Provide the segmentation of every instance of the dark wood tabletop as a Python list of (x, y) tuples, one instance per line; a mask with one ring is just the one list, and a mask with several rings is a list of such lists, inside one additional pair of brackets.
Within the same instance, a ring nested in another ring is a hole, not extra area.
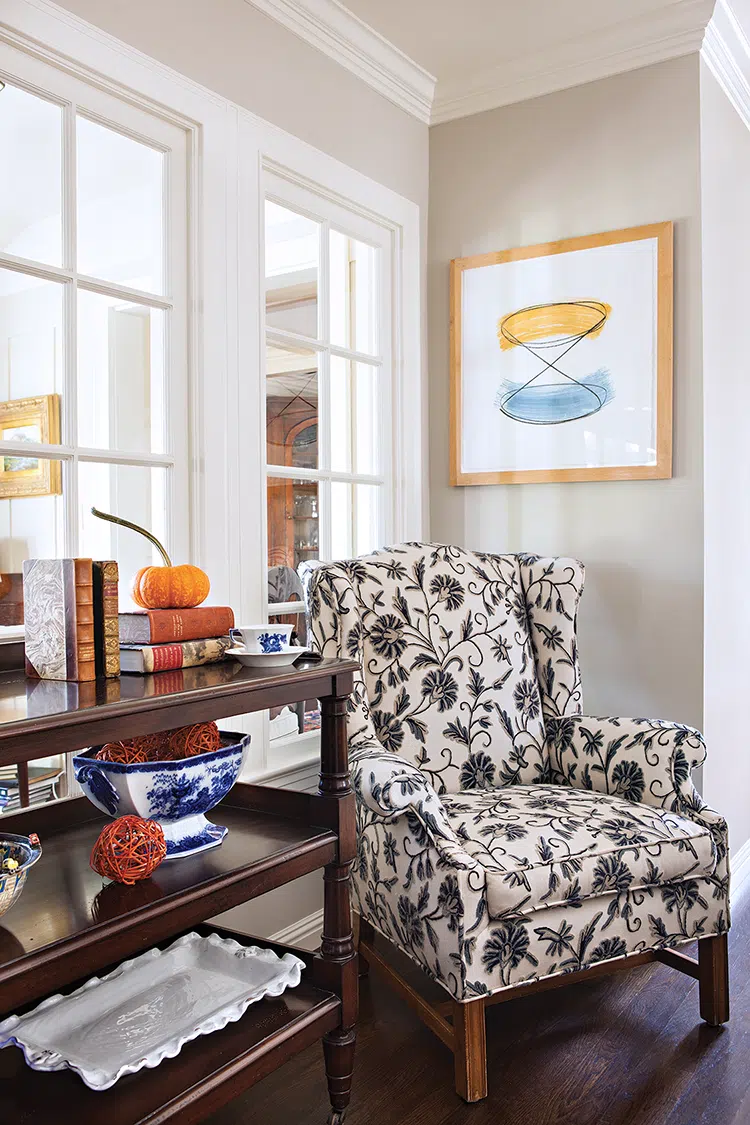
[(246, 668), (234, 661), (150, 675), (123, 675), (119, 678), (81, 683), (27, 678), (21, 668), (0, 673), (0, 766), (122, 738), (330, 695), (348, 695), (352, 689), (353, 673), (359, 666), (352, 661), (324, 660), (265, 670)]

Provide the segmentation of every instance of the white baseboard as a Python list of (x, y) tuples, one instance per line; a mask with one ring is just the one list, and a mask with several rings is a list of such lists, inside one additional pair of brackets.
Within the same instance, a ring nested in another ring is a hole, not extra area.
[(282, 944), (297, 946), (304, 948), (316, 948), (318, 944), (323, 925), (323, 908), (299, 920), (270, 936), (269, 940)]
[(748, 839), (736, 853), (730, 858), (731, 881), (730, 900), (734, 905), (746, 891), (750, 882), (750, 839)]

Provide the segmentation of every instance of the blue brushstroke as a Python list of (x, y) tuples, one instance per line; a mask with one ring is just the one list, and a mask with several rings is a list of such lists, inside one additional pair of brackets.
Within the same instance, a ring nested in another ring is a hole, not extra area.
[(614, 389), (609, 371), (605, 368), (601, 368), (577, 381), (566, 377), (565, 382), (553, 383), (518, 383), (506, 380), (496, 396), (495, 405), (508, 417), (515, 421), (540, 425), (551, 425), (581, 419), (596, 413), (614, 399)]

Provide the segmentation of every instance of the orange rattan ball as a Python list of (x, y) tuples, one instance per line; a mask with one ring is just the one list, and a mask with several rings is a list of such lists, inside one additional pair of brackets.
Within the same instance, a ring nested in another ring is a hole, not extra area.
[(169, 736), (172, 731), (163, 731), (135, 737), (129, 741), (134, 745), (145, 752), (147, 759), (151, 759), (158, 758), (163, 749), (168, 745)]
[(121, 742), (109, 743), (102, 747), (96, 755), (96, 759), (124, 764), (144, 763), (149, 759), (146, 750), (137, 745), (133, 739)]
[(183, 759), (218, 750), (221, 742), (219, 731), (216, 723), (210, 722), (208, 723), (200, 723), (180, 728), (173, 732), (169, 741), (170, 756), (175, 759)]
[(134, 816), (122, 816), (104, 827), (91, 853), (90, 866), (99, 874), (120, 883), (131, 885), (140, 880), (147, 879), (164, 859), (167, 850), (163, 830), (157, 822)]

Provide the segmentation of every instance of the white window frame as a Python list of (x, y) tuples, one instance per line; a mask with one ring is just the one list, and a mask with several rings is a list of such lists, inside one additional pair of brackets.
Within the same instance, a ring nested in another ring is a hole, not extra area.
[[(263, 187), (264, 197), (320, 223), (321, 252), (318, 285), (319, 333), (315, 339), (266, 324), (265, 333), (268, 344), (295, 345), (315, 352), (318, 360), (319, 414), (318, 469), (308, 469), (271, 464), (264, 456), (265, 478), (318, 480), (321, 510), (320, 556), (324, 561), (331, 558), (330, 487), (332, 482), (372, 484), (383, 488), (378, 533), (379, 545), (392, 541), (394, 530), (394, 491), (392, 471), (393, 425), (392, 391), (393, 387), (392, 354), (394, 336), (388, 299), (393, 282), (392, 232), (370, 220), (365, 220), (323, 194), (299, 187), (264, 167)], [(366, 354), (332, 343), (328, 326), (330, 297), (327, 287), (330, 276), (327, 260), (329, 234), (332, 227), (351, 238), (376, 246), (380, 253), (376, 275), (380, 348), (377, 354)], [(330, 362), (333, 356), (378, 370), (380, 383), (379, 424), (380, 463), (377, 472), (371, 473), (334, 469), (330, 462), (331, 442), (329, 408)], [(264, 613), (272, 615), (295, 612), (295, 602), (288, 605), (270, 604), (266, 600)], [(262, 416), (263, 438), (265, 442), (266, 354), (264, 349)], [(268, 559), (266, 519), (264, 526), (264, 558)], [(261, 257), (261, 280), (266, 281)]]
[[(426, 399), (422, 355), (420, 210), (417, 204), (125, 44), (46, 0), (4, 0), (0, 23), (0, 42), (9, 44), (185, 129), (190, 155), (188, 198), (192, 214), (188, 245), (189, 308), (188, 370), (190, 475), (189, 484), (190, 538), (186, 557), (204, 567), (212, 579), (212, 600), (232, 605), (238, 622), (262, 620), (266, 609), (265, 559), (259, 550), (259, 529), (264, 527), (265, 452), (263, 295), (259, 266), (263, 236), (263, 176), (266, 169), (342, 204), (389, 229), (393, 248), (392, 320), (396, 344), (393, 355), (393, 540), (421, 539), (426, 535)], [(278, 776), (280, 766), (268, 760), (261, 723), (252, 715), (248, 724), (257, 734), (246, 779)], [(300, 761), (285, 760), (281, 772), (315, 762), (310, 750)]]
[[(268, 545), (267, 487), (269, 479), (308, 480), (318, 482), (319, 510), (319, 559), (331, 560), (332, 483), (369, 484), (380, 487), (378, 539), (376, 546), (396, 541), (395, 522), (395, 491), (392, 467), (395, 441), (393, 404), (395, 331), (392, 321), (392, 293), (395, 283), (393, 229), (370, 215), (364, 216), (328, 192), (301, 185), (264, 160), (261, 181), (263, 205), (269, 199), (320, 224), (320, 248), (317, 289), (318, 329), (315, 339), (268, 325), (263, 314), (266, 343), (296, 345), (310, 350), (317, 354), (318, 382), (318, 469), (307, 469), (270, 464), (266, 454), (266, 347), (263, 348), (263, 376), (259, 409), (264, 467), (263, 503), (264, 515), (260, 548), (263, 565), (267, 573)], [(332, 444), (329, 411), (330, 363), (333, 357), (364, 364), (379, 371), (379, 468), (374, 474), (332, 469), (330, 455)], [(331, 228), (379, 250), (375, 280), (379, 347), (376, 354), (364, 353), (333, 343), (330, 337), (330, 272), (328, 260), (329, 236)], [(320, 731), (300, 732), (270, 743), (267, 717), (261, 733), (261, 744), (265, 749), (262, 768), (277, 770), (287, 761), (307, 761), (319, 754)], [(266, 582), (262, 620), (283, 614), (305, 612), (300, 603), (268, 603)], [(261, 255), (259, 273), (261, 293), (265, 291), (266, 273), (264, 259)]]
[[(189, 495), (187, 349), (188, 284), (187, 231), (182, 225), (188, 214), (187, 201), (188, 139), (182, 129), (85, 80), (5, 42), (0, 31), (0, 79), (61, 108), (63, 136), (62, 157), (62, 211), (63, 265), (55, 266), (19, 257), (0, 250), (0, 267), (60, 285), (64, 328), (61, 441), (57, 444), (24, 443), (22, 449), (39, 457), (62, 462), (63, 551), (68, 557), (79, 555), (79, 529), (78, 464), (88, 463), (168, 469), (166, 497), (167, 546), (179, 557), (187, 552), (189, 522), (186, 516)], [(164, 153), (164, 196), (163, 295), (142, 291), (80, 273), (77, 263), (76, 226), (76, 116), (82, 116)], [(114, 297), (128, 304), (168, 312), (169, 316), (165, 379), (164, 453), (81, 446), (78, 435), (77, 295), (80, 291)], [(18, 452), (19, 444), (0, 440), (0, 454)]]

